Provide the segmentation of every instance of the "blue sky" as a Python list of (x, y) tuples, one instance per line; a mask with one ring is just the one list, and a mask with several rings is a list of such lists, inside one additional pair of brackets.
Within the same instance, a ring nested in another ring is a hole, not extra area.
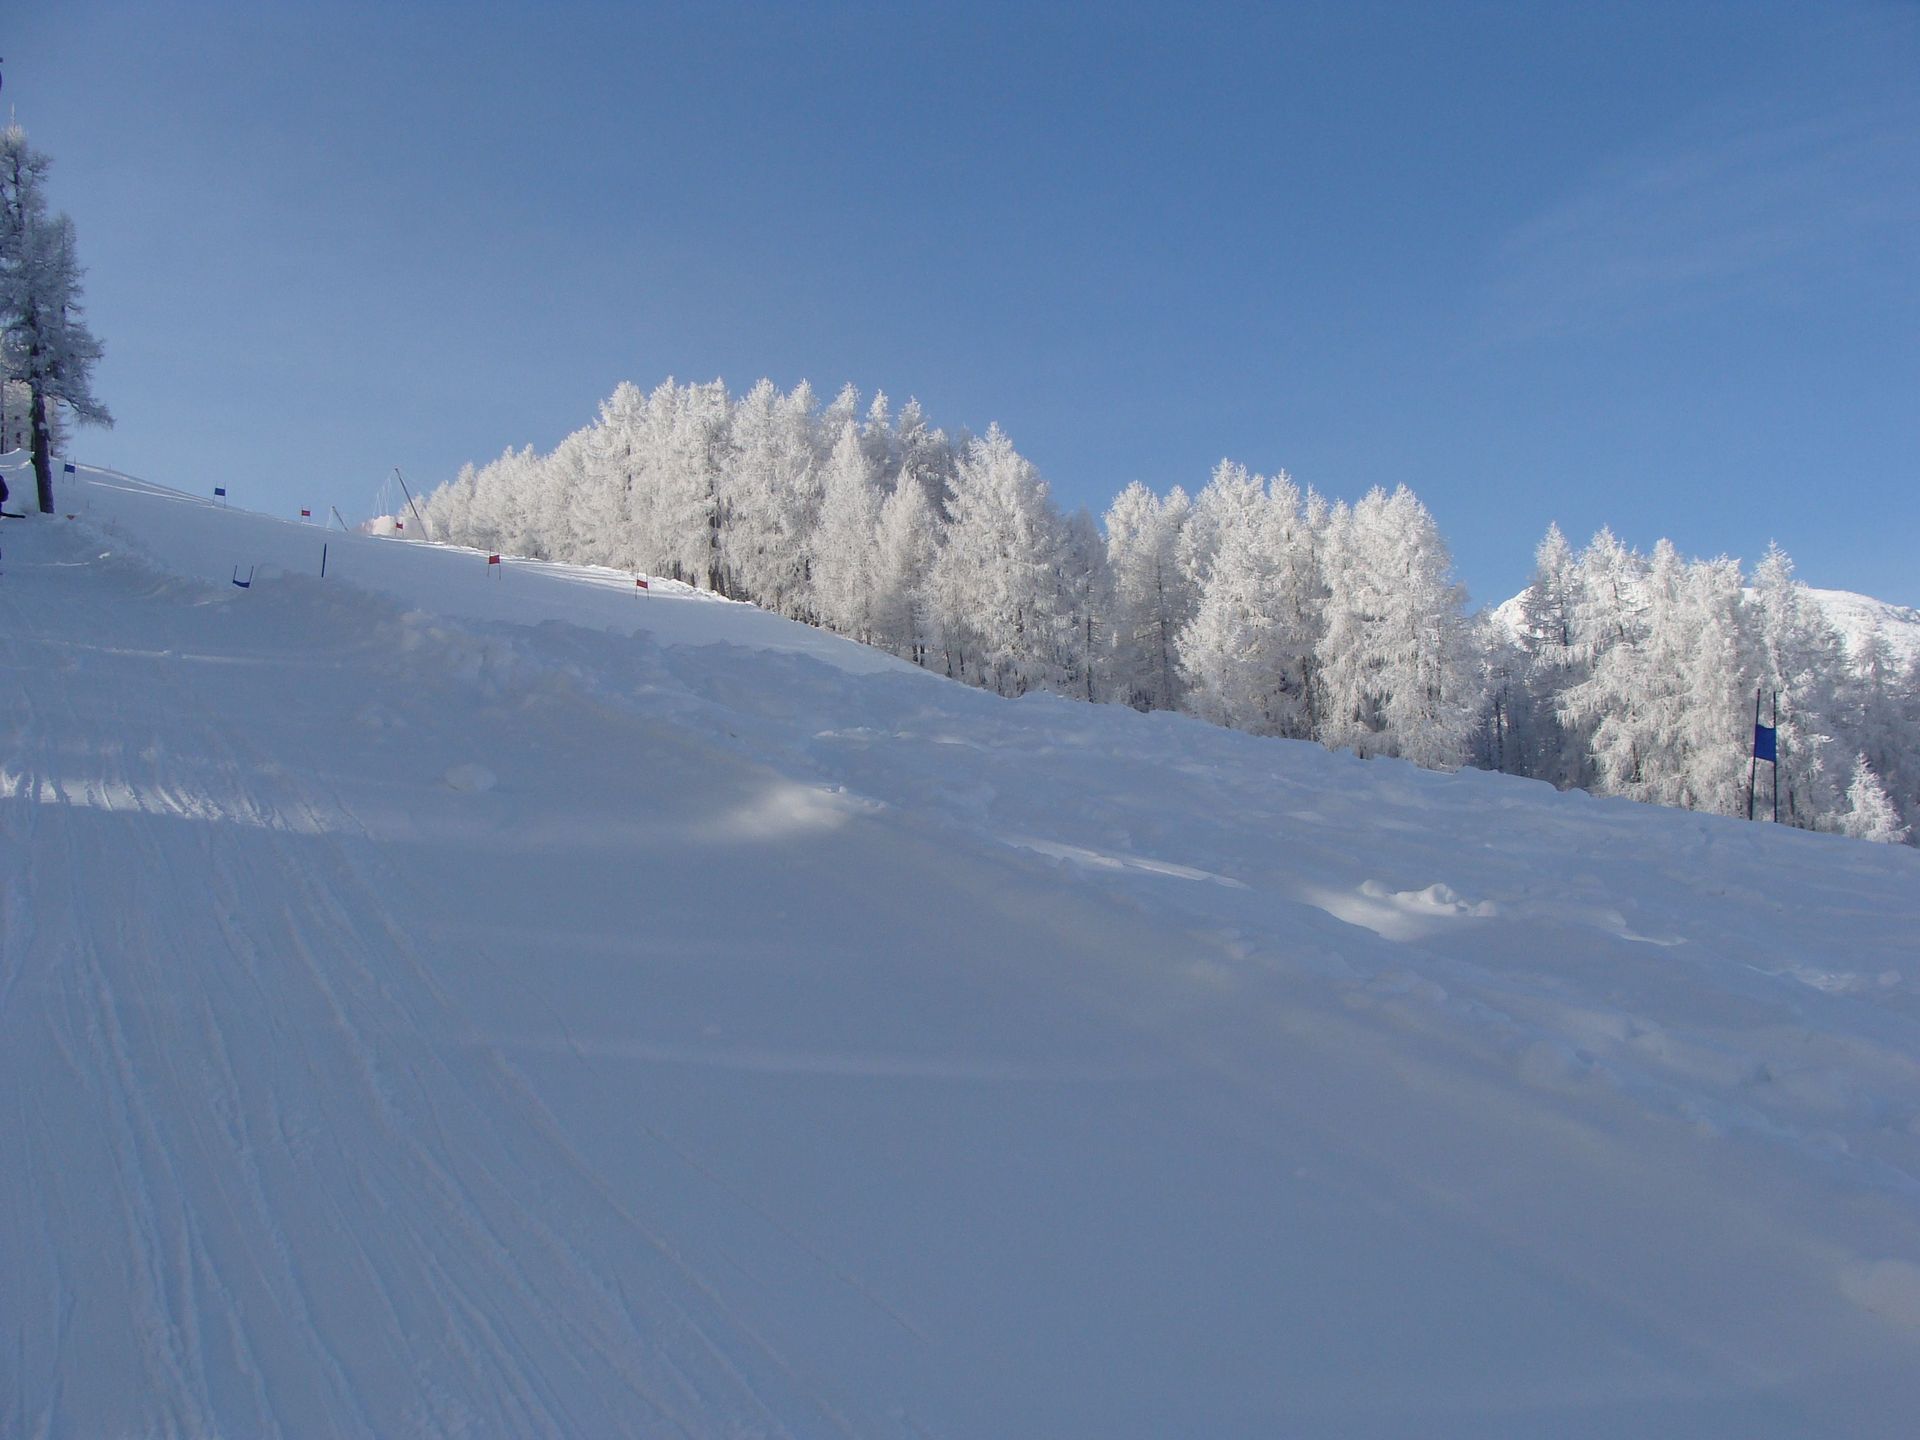
[(53, 202), (76, 218), (115, 431), (81, 433), (74, 453), (190, 489), (226, 483), (241, 504), (368, 513), (394, 464), (424, 487), (513, 443), (551, 447), (621, 379), (772, 379), (918, 396), (939, 424), (1006, 428), (1067, 505), (1103, 506), (1129, 480), (1197, 488), (1222, 455), (1346, 498), (1405, 481), (1435, 510), (1476, 601), (1517, 590), (1545, 525), (1752, 559), (1778, 538), (1808, 581), (1920, 605), (1920, 9), (1843, 4), (1075, 6), (106, 5), (69, 0), (6, 17), (1, 98), (55, 160)]

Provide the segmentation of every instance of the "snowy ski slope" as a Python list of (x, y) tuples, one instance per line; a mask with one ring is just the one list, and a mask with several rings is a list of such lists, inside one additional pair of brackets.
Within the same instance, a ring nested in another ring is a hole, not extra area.
[(1055, 698), (1005, 702), (743, 606), (591, 572), (318, 531), (93, 471), (61, 492), (76, 515), (0, 525), (0, 1436), (1575, 1437), (1911, 1437), (1920, 1413), (1920, 852), (1571, 795), (1490, 774), (1444, 775)]

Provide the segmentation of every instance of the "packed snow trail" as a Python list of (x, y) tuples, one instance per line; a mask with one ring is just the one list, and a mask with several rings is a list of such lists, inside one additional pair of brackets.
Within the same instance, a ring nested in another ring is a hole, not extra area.
[[(971, 693), (736, 605), (616, 591), (614, 578), (523, 569), (491, 582), (472, 557), (342, 536), (347, 568), (325, 582), (272, 569), (317, 535), (105, 477), (85, 521), (6, 522), (0, 647), (0, 1435), (1322, 1436), (1908, 1435), (1920, 1406), (1920, 855), (1277, 746), (1171, 718)], [(225, 584), (226, 550), (271, 567), (252, 591)], [(579, 625), (501, 623), (508, 585), (531, 619), (573, 610)]]

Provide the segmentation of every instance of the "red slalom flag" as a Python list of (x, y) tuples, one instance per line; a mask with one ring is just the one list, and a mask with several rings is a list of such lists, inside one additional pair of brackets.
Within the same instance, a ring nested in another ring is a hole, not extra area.
[(487, 559), (488, 566), (501, 564), (501, 556), (498, 554), (490, 554)]
[(311, 518), (311, 510), (308, 508), (301, 508), (299, 512), (301, 518)]
[(648, 581), (640, 577), (636, 577), (635, 582), (637, 588), (644, 589), (649, 588)]

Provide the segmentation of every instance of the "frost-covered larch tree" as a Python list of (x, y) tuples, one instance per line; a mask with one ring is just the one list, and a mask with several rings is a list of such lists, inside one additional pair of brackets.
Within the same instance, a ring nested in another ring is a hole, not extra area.
[(1107, 559), (1112, 584), (1113, 698), (1142, 710), (1178, 708), (1184, 693), (1179, 667), (1179, 637), (1191, 620), (1194, 605), (1180, 561), (1180, 540), (1192, 507), (1186, 493), (1177, 486), (1163, 500), (1137, 480), (1122, 491), (1105, 516)]
[(38, 509), (53, 512), (52, 449), (59, 406), (83, 423), (111, 425), (111, 415), (92, 393), (92, 373), (104, 350), (83, 321), (81, 281), (73, 224), (66, 215), (48, 216), (43, 186), (51, 161), (29, 145), (23, 128), (13, 124), (0, 131), (0, 374), (26, 388), (29, 444), (36, 480)]
[(1222, 464), (1210, 485), (1206, 506), (1218, 543), (1190, 623), (1181, 636), (1182, 669), (1191, 710), (1207, 719), (1258, 733), (1305, 739), (1317, 736), (1319, 715), (1317, 657), (1323, 614), (1316, 516), (1304, 514), (1298, 490), (1284, 474), (1266, 483), (1237, 465)]
[(638, 472), (637, 451), (646, 404), (646, 395), (630, 382), (622, 382), (601, 405), (595, 424), (586, 432), (580, 457), (579, 493), (565, 503), (564, 533), (567, 557), (620, 568), (639, 568), (634, 546), (633, 505)]
[(1590, 677), (1566, 695), (1568, 712), (1591, 719), (1597, 790), (1649, 802), (1731, 815), (1743, 806), (1748, 732), (1740, 707), (1747, 677), (1742, 665), (1739, 567), (1724, 559), (1687, 565), (1669, 540), (1658, 542), (1639, 590), (1634, 634), (1619, 638), (1599, 655)]
[(1505, 706), (1507, 762), (1499, 767), (1566, 787), (1580, 783), (1585, 767), (1585, 751), (1558, 714), (1559, 697), (1586, 677), (1589, 661), (1578, 640), (1584, 577), (1572, 548), (1556, 523), (1551, 525), (1536, 550), (1533, 574), (1521, 599), (1517, 657), (1498, 677)]
[(996, 424), (984, 438), (974, 441), (957, 464), (949, 498), (947, 539), (935, 564), (928, 591), (946, 670), (1008, 696), (1057, 683), (1057, 659), (1063, 648), (1056, 569), (1061, 541), (1060, 523), (1043, 480)]
[(1086, 515), (1062, 519), (1038, 475), (997, 428), (958, 449), (909, 401), (896, 417), (883, 394), (865, 405), (850, 385), (822, 412), (804, 382), (784, 396), (765, 380), (732, 402), (721, 383), (681, 387), (670, 380), (647, 394), (622, 384), (591, 423), (545, 455), (515, 449), (442, 485), (426, 502), (432, 538), (681, 575), (1012, 695), (1034, 688), (1149, 708), (1182, 708), (1245, 729), (1449, 767), (1463, 759), (1552, 781), (1722, 812), (1738, 808), (1753, 687), (1782, 689), (1783, 818), (1824, 829), (1880, 830), (1874, 796), (1892, 805), (1897, 830), (1920, 825), (1920, 666), (1902, 672), (1882, 643), (1850, 662), (1781, 552), (1764, 558), (1744, 599), (1733, 561), (1687, 563), (1665, 545), (1653, 564), (1603, 529), (1579, 555), (1550, 527), (1512, 626), (1468, 622), (1433, 518), (1405, 488), (1339, 507), (1225, 461), (1196, 498), (1129, 485), (1107, 513), (1104, 536)]
[(811, 559), (821, 500), (821, 486), (813, 433), (815, 397), (805, 382), (784, 396), (764, 378), (735, 404), (732, 429), (732, 454), (726, 485), (727, 527), (724, 536), (723, 561), (738, 595), (795, 619), (811, 614)]
[(1749, 624), (1757, 689), (1780, 693), (1779, 739), (1782, 818), (1806, 828), (1834, 828), (1846, 805), (1844, 786), (1852, 771), (1853, 749), (1841, 738), (1847, 706), (1847, 669), (1844, 646), (1802, 583), (1794, 578), (1792, 561), (1778, 545), (1771, 545), (1753, 572)]
[(926, 589), (938, 552), (943, 526), (920, 479), (910, 464), (904, 466), (894, 490), (881, 505), (878, 530), (873, 549), (873, 590), (872, 613), (873, 643), (923, 666), (931, 637)]
[(1272, 557), (1267, 553), (1265, 517), (1268, 504), (1264, 480), (1236, 462), (1222, 460), (1199, 497), (1195, 519), (1209, 531), (1212, 550), (1203, 567), (1190, 561), (1190, 570), (1203, 570), (1193, 617), (1180, 635), (1181, 672), (1189, 711), (1223, 726), (1273, 733), (1271, 700), (1276, 684), (1266, 647), (1275, 623), (1270, 613)]
[(1377, 488), (1350, 509), (1335, 508), (1329, 523), (1326, 550), (1327, 620), (1318, 655), (1325, 700), (1321, 739), (1332, 748), (1352, 748), (1359, 754), (1399, 756), (1428, 768), (1451, 769), (1464, 760), (1480, 697), (1462, 590), (1451, 580), (1451, 560), (1430, 513), (1403, 485), (1391, 495)]
[(1865, 755), (1855, 756), (1853, 777), (1847, 793), (1845, 810), (1840, 818), (1840, 830), (1849, 836), (1879, 843), (1905, 843), (1911, 835)]
[(894, 443), (900, 474), (912, 476), (926, 491), (926, 497), (933, 512), (944, 520), (945, 502), (954, 471), (955, 453), (946, 433), (941, 428), (929, 427), (918, 399), (910, 399), (902, 409), (895, 426)]
[(1107, 699), (1112, 689), (1113, 646), (1109, 619), (1113, 608), (1111, 575), (1107, 565), (1105, 541), (1092, 514), (1083, 508), (1064, 518), (1056, 551), (1056, 588), (1061, 648), (1057, 660), (1061, 692), (1090, 702)]
[(821, 624), (864, 642), (871, 637), (876, 576), (873, 551), (882, 498), (873, 461), (855, 422), (847, 419), (829, 456), (824, 475), (824, 492), (813, 547), (812, 597)]

